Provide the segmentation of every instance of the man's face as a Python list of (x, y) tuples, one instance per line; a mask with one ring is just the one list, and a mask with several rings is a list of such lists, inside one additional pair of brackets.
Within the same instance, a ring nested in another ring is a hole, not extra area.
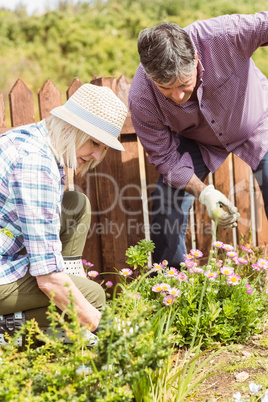
[(160, 91), (165, 97), (170, 99), (176, 103), (177, 104), (181, 105), (187, 102), (190, 98), (195, 88), (197, 80), (197, 59), (196, 61), (196, 66), (193, 70), (192, 74), (185, 80), (181, 79), (183, 80), (178, 79), (174, 84), (170, 85), (163, 85), (158, 83), (154, 81), (155, 84)]

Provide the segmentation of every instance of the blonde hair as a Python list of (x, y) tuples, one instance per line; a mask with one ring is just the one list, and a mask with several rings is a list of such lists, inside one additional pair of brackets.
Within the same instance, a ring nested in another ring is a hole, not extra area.
[[(46, 119), (46, 126), (48, 131), (48, 135), (51, 148), (61, 166), (72, 169), (74, 172), (77, 168), (76, 150), (82, 146), (86, 142), (90, 139), (96, 140), (86, 133), (57, 117), (53, 115)], [(100, 160), (92, 160), (84, 164), (78, 173), (83, 176), (88, 170), (96, 167), (104, 158), (107, 152), (108, 146), (107, 146), (104, 151)]]

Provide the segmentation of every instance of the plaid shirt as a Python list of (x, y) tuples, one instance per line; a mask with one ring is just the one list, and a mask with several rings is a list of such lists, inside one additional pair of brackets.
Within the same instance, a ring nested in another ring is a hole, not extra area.
[(176, 188), (184, 188), (194, 173), (193, 161), (188, 153), (181, 155), (176, 151), (180, 143), (178, 134), (193, 140), (198, 143), (204, 161), (211, 172), (215, 172), (222, 164), (230, 152), (236, 154), (255, 170), (268, 149), (268, 80), (255, 65), (251, 57), (254, 51), (261, 46), (268, 46), (268, 12), (264, 11), (253, 15), (227, 15), (202, 21), (197, 21), (185, 28), (196, 48), (199, 59), (197, 70), (197, 101), (188, 101), (184, 104), (178, 105), (161, 93), (152, 80), (148, 79), (141, 65), (138, 68), (132, 82), (129, 97), (129, 105), (133, 124), (143, 146), (148, 155), (150, 161), (163, 176), (165, 183)]
[[(0, 271), (0, 285), (11, 283), (23, 277), (26, 273), (30, 262), (30, 273), (34, 276), (42, 275), (63, 270), (63, 261), (61, 253), (61, 242), (59, 237), (60, 229), (60, 213), (65, 177), (64, 169), (58, 164), (48, 142), (47, 131), (44, 120), (39, 123), (15, 128), (0, 136)], [(27, 255), (21, 255), (21, 250), (25, 247), (27, 251)]]

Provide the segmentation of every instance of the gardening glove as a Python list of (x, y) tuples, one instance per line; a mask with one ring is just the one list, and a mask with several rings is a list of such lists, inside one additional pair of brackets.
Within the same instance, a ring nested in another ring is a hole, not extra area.
[[(222, 193), (215, 189), (213, 185), (209, 185), (202, 191), (199, 197), (199, 201), (206, 206), (209, 216), (213, 220), (218, 222), (218, 225), (224, 228), (234, 227), (238, 226), (236, 222), (241, 215), (237, 212), (237, 209)], [(225, 206), (226, 210), (223, 209)]]

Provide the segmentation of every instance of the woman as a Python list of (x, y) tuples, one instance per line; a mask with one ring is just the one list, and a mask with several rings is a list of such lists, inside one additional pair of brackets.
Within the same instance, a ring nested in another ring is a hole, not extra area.
[(85, 194), (74, 192), (63, 193), (65, 181), (65, 173), (64, 168), (79, 169), (80, 174), (84, 174), (89, 168), (94, 168), (104, 157), (109, 147), (119, 150), (124, 150), (118, 138), (128, 110), (110, 88), (86, 84), (81, 86), (65, 104), (52, 110), (50, 117), (38, 123), (15, 128), (0, 136), (0, 318), (0, 344), (5, 342), (3, 333), (7, 332), (11, 334), (26, 320), (35, 318), (41, 328), (46, 328), (49, 324), (46, 313), (51, 297), (59, 310), (64, 310), (69, 303), (69, 292), (71, 292), (76, 306), (77, 315), (81, 325), (88, 328), (87, 337), (91, 339), (91, 331), (97, 330), (101, 317), (101, 309), (105, 302), (105, 295), (101, 286), (78, 275), (70, 275), (64, 269), (67, 264), (78, 264), (81, 268), (81, 258), (90, 224), (90, 206)]

